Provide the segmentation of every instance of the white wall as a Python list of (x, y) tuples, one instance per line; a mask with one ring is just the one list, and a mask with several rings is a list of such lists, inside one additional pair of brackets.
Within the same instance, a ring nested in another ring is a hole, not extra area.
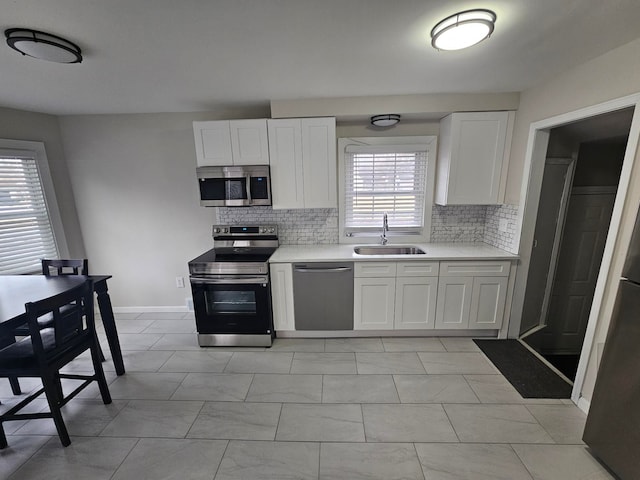
[[(559, 76), (521, 94), (520, 105), (516, 118), (509, 170), (506, 202), (520, 204), (520, 195), (522, 187), (523, 168), (531, 123), (621, 97), (640, 92), (640, 38), (568, 71)], [(604, 342), (616, 295), (619, 277), (640, 202), (640, 155), (636, 152), (631, 152), (635, 157), (635, 163), (622, 217), (622, 223), (614, 250), (614, 260), (608, 274), (603, 303), (598, 320), (594, 345), (590, 357), (582, 392), (583, 398), (590, 402), (597, 371), (598, 346)], [(528, 266), (528, 258), (530, 251), (530, 244), (523, 233), (521, 254), (523, 266)], [(513, 312), (514, 316), (518, 318), (519, 312)]]
[(44, 144), (53, 183), (70, 256), (76, 258), (83, 258), (85, 254), (84, 246), (75, 205), (74, 195), (69, 181), (68, 172), (61, 140), (58, 120), (56, 116), (4, 108), (0, 108), (0, 138), (16, 140), (44, 142)]
[(219, 118), (264, 117), (266, 112), (219, 112), (219, 113), (68, 116), (60, 117), (60, 127), (79, 218), (92, 273), (114, 275), (109, 284), (113, 307), (151, 306), (158, 307), (186, 306), (186, 299), (191, 297), (188, 280), (184, 289), (176, 289), (175, 276), (188, 277), (187, 262), (212, 247), (211, 230), (215, 209), (200, 207), (195, 173), (196, 161), (192, 121)]

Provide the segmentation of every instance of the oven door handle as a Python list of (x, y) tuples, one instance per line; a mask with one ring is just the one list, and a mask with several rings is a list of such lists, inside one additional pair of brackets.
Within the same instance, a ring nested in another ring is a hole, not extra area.
[(268, 284), (268, 276), (229, 276), (224, 278), (193, 277), (190, 278), (191, 284), (198, 285), (209, 285), (232, 284)]

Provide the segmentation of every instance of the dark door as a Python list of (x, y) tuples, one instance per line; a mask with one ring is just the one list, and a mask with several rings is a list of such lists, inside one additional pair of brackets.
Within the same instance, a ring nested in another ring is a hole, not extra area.
[(593, 297), (602, 259), (615, 199), (615, 192), (604, 194), (594, 194), (584, 193), (572, 194), (570, 199), (547, 319), (547, 329), (544, 333), (542, 343), (542, 353), (580, 354), (590, 313)]
[[(521, 335), (543, 324), (546, 312), (545, 295), (550, 291), (550, 283), (553, 278), (553, 252), (559, 242), (558, 233), (558, 224), (564, 204), (563, 198), (568, 197), (568, 190), (570, 186), (567, 181), (567, 176), (571, 174), (572, 168), (572, 159), (568, 158), (550, 159), (546, 160), (534, 236), (534, 244), (531, 254), (521, 326)], [(567, 196), (563, 193), (567, 190)]]

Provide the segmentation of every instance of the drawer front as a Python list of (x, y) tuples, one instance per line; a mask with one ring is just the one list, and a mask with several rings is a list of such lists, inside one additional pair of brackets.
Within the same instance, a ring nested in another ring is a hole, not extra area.
[(355, 262), (354, 277), (396, 277), (396, 262)]
[(426, 276), (438, 276), (439, 270), (439, 262), (410, 261), (412, 262), (397, 262), (397, 277)]
[(510, 261), (452, 261), (450, 262), (440, 262), (440, 271), (439, 275), (442, 277), (449, 276), (509, 276), (511, 263)]

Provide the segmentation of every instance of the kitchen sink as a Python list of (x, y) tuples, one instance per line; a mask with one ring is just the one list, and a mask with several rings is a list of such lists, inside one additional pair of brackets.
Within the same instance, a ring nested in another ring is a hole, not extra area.
[(391, 245), (387, 246), (383, 245), (371, 245), (369, 246), (358, 246), (354, 247), (354, 252), (359, 255), (406, 255), (425, 254), (425, 251), (415, 246), (407, 246)]

